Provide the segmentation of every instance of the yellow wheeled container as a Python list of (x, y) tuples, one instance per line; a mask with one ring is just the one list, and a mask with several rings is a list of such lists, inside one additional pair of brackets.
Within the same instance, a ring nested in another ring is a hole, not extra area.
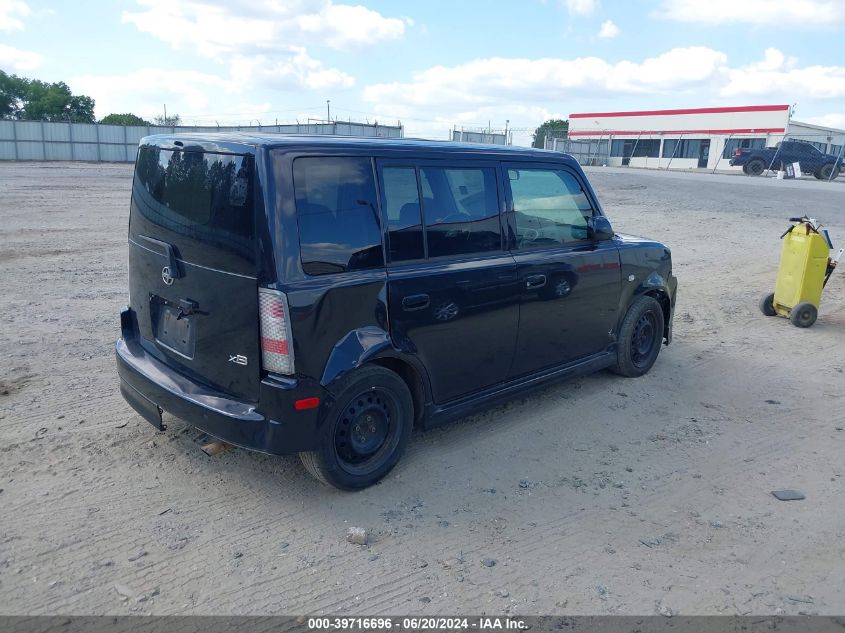
[(791, 218), (792, 226), (781, 236), (783, 240), (779, 269), (775, 286), (775, 292), (764, 297), (760, 304), (761, 311), (768, 316), (780, 315), (789, 318), (794, 325), (800, 327), (810, 327), (816, 320), (823, 289), (842, 252), (834, 260), (830, 255), (832, 246), (826, 231), (821, 232), (812, 219), (805, 218)]

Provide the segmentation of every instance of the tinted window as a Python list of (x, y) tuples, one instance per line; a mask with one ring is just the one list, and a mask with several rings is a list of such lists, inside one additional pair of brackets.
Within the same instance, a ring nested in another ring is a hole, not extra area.
[(382, 171), (382, 189), (384, 201), (384, 209), (388, 224), (388, 238), (389, 260), (394, 262), (424, 258), (424, 248), (419, 197), (417, 183), (416, 170), (412, 167), (385, 167)]
[(686, 158), (695, 159), (699, 158), (703, 142), (709, 147), (709, 140), (705, 139), (665, 139), (663, 145), (663, 150), (662, 154), (664, 158)]
[(294, 186), (300, 235), (301, 259), (306, 274), (316, 275), (383, 266), (383, 259), (375, 189), (371, 161), (367, 158), (336, 158), (314, 157), (294, 160)]
[(518, 248), (559, 245), (587, 239), (587, 219), (592, 216), (592, 208), (585, 193), (573, 175), (562, 170), (526, 169), (509, 169), (508, 174), (514, 205)]
[(434, 257), (488, 252), (501, 249), (501, 236), (495, 172), (493, 168), (456, 168), (422, 167), (420, 171), (421, 186), (423, 193), (423, 216), (425, 221), (428, 256)]
[(734, 156), (736, 150), (740, 148), (751, 149), (760, 149), (765, 148), (765, 143), (766, 139), (762, 138), (733, 138), (726, 140), (722, 155), (723, 158), (730, 158)]
[(178, 150), (167, 150), (144, 145), (139, 149), (133, 186), (130, 228), (132, 235), (151, 237), (173, 244), (184, 260), (235, 272), (253, 273), (255, 258), (253, 186), (253, 158), (249, 156)]

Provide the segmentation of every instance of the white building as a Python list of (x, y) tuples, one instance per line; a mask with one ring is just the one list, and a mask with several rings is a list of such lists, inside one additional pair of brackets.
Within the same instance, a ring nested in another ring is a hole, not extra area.
[(737, 147), (770, 147), (785, 138), (807, 140), (824, 152), (839, 155), (845, 145), (845, 130), (841, 130), (796, 122), (790, 119), (789, 105), (754, 105), (750, 106), (569, 114), (569, 140), (550, 139), (547, 148), (570, 152), (584, 164), (626, 165), (651, 168), (741, 170), (727, 163)]

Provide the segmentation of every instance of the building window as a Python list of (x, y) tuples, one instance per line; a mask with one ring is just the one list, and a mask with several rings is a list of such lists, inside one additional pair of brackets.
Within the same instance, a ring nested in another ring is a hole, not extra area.
[(619, 139), (612, 140), (610, 148), (610, 157), (658, 157), (660, 148), (660, 139)]
[(640, 139), (634, 141), (631, 155), (634, 157), (650, 157), (654, 158), (659, 157), (660, 147), (660, 139)]
[(709, 139), (664, 139), (662, 156), (665, 158), (684, 159), (697, 159), (700, 157), (701, 145), (705, 142), (709, 144)]
[(766, 145), (766, 138), (731, 138), (726, 141), (724, 150), (721, 157), (727, 159), (732, 157), (737, 149), (743, 148), (752, 149), (763, 149)]

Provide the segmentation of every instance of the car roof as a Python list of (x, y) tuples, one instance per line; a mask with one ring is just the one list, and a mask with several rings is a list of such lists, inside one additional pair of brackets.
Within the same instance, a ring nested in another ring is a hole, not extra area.
[(253, 151), (257, 147), (274, 148), (332, 150), (344, 148), (369, 151), (393, 150), (403, 150), (407, 152), (484, 154), (505, 158), (528, 158), (559, 161), (564, 158), (574, 161), (569, 155), (556, 151), (524, 147), (404, 138), (335, 136), (329, 135), (299, 135), (270, 133), (217, 132), (213, 133), (185, 133), (154, 135), (142, 138), (140, 144), (171, 148), (188, 148), (193, 147), (206, 151)]

